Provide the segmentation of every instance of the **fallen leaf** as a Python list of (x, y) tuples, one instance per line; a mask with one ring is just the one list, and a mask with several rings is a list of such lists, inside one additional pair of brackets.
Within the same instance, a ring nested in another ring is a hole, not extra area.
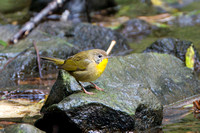
[(194, 58), (195, 52), (194, 51), (193, 44), (191, 44), (191, 45), (187, 50), (187, 51), (185, 55), (185, 61), (186, 67), (187, 67), (193, 70), (194, 68), (195, 59)]
[(4, 46), (5, 47), (8, 45), (5, 41), (1, 40), (0, 39), (0, 44)]

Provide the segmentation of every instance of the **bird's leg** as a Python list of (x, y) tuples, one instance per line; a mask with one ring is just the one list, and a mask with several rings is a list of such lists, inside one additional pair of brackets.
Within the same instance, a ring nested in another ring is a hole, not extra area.
[(105, 90), (99, 87), (95, 84), (91, 82), (90, 82), (94, 87), (96, 89), (102, 91), (103, 91)]
[(95, 93), (91, 92), (86, 91), (82, 84), (77, 80), (76, 80), (81, 87), (84, 92), (85, 93), (89, 95), (93, 95)]

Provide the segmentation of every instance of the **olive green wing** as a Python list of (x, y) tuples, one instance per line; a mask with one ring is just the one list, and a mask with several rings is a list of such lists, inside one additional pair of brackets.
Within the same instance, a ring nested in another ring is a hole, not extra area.
[(74, 71), (81, 70), (85, 70), (91, 61), (89, 60), (85, 54), (78, 54), (70, 57), (66, 60), (65, 60), (64, 64), (59, 67), (59, 68), (63, 69), (67, 71)]

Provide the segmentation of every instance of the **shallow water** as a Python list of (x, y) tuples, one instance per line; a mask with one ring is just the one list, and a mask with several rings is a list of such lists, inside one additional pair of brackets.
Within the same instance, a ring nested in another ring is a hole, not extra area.
[(164, 132), (177, 133), (199, 133), (200, 131), (200, 120), (194, 118), (194, 117), (193, 113), (191, 113), (187, 115), (182, 119), (181, 118), (180, 122), (175, 123), (167, 125), (165, 125), (163, 126), (163, 130)]
[[(154, 42), (160, 38), (170, 37), (177, 38), (181, 40), (185, 40), (193, 42), (194, 45), (197, 49), (200, 54), (200, 37), (199, 39), (200, 32), (200, 26), (188, 26), (186, 27), (172, 27), (169, 29), (162, 29), (161, 31), (157, 31), (153, 32), (150, 36), (147, 37), (142, 40), (135, 42), (130, 43), (131, 48), (132, 48), (134, 53), (139, 53), (143, 51)], [(163, 35), (159, 37), (157, 34), (161, 35), (161, 34)], [(198, 28), (199, 30), (197, 30)]]
[(200, 119), (197, 119), (195, 116), (194, 118), (192, 102), (200, 99), (200, 95), (196, 95), (196, 96), (191, 97), (173, 104), (171, 105), (165, 106), (164, 109), (163, 127), (163, 131), (165, 132), (176, 133), (196, 133), (200, 132)]

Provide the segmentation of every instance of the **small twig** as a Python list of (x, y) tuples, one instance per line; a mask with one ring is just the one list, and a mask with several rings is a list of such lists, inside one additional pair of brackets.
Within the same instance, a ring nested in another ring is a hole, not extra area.
[(108, 56), (116, 43), (115, 39), (114, 41), (113, 39), (109, 47), (106, 52), (107, 54)]
[(13, 44), (17, 43), (19, 39), (23, 38), (23, 37), (28, 35), (35, 26), (46, 16), (51, 12), (63, 4), (66, 0), (55, 0), (53, 1), (46, 6), (43, 10), (34, 17), (30, 19), (30, 21), (25, 24), (19, 31), (20, 32), (18, 32), (14, 35), (12, 39), (10, 39), (9, 43)]
[(40, 78), (43, 78), (41, 71), (41, 67), (40, 58), (39, 51), (36, 45), (35, 41), (33, 41), (33, 44), (36, 52), (37, 60), (38, 67), (39, 71)]

